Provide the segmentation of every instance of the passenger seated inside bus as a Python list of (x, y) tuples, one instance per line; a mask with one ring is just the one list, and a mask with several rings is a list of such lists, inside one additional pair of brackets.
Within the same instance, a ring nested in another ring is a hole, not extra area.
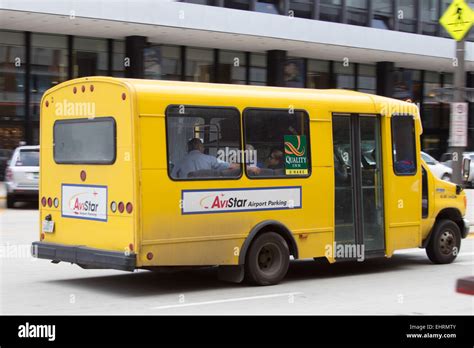
[(271, 149), (268, 156), (263, 164), (261, 162), (257, 162), (257, 165), (247, 164), (247, 171), (249, 175), (258, 176), (265, 176), (284, 175), (284, 156), (283, 151), (275, 147)]
[(192, 138), (187, 144), (188, 152), (185, 157), (174, 166), (171, 174), (173, 178), (185, 178), (199, 176), (199, 175), (192, 174), (201, 170), (203, 174), (211, 170), (218, 171), (238, 169), (240, 164), (222, 161), (215, 157), (204, 153), (204, 146), (202, 141), (198, 138)]

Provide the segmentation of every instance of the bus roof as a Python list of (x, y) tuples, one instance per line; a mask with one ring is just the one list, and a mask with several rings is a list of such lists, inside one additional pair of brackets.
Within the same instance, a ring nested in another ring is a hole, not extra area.
[(402, 113), (409, 113), (419, 120), (418, 108), (415, 104), (391, 98), (349, 90), (339, 89), (317, 89), (261, 86), (194, 82), (157, 80), (135, 79), (94, 76), (75, 79), (64, 82), (50, 89), (44, 94), (43, 98), (56, 90), (76, 84), (89, 83), (97, 81), (124, 85), (133, 92), (137, 94), (139, 100), (155, 93), (162, 95), (211, 95), (215, 98), (231, 100), (237, 98), (260, 98), (274, 101), (278, 100), (288, 102), (302, 102), (324, 104), (346, 103), (350, 102), (352, 106), (373, 104), (372, 111), (389, 117), (393, 114)]

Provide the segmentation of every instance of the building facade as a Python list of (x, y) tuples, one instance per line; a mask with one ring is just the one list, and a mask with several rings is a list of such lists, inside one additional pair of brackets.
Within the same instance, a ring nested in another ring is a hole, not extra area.
[[(422, 148), (437, 158), (448, 148), (449, 124), (449, 104), (438, 102), (435, 89), (453, 86), (455, 45), (438, 23), (438, 19), (451, 2), (443, 0), (195, 0), (173, 1), (169, 0), (105, 1), (43, 1), (3, 0), (0, 6), (0, 148), (15, 148), (20, 141), (37, 145), (39, 136), (39, 104), (42, 94), (49, 88), (71, 78), (95, 75), (155, 79), (312, 88), (342, 88), (377, 94), (419, 103), (424, 129)], [(466, 49), (467, 87), (474, 86), (474, 30), (467, 37)], [(474, 148), (474, 110), (469, 117), (469, 148)]]

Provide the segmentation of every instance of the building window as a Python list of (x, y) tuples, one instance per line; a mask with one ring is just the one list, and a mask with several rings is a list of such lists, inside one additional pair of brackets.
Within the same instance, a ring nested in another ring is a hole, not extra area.
[(376, 67), (372, 65), (358, 64), (357, 86), (357, 90), (365, 93), (376, 94)]
[(308, 60), (307, 67), (307, 88), (331, 88), (330, 69), (330, 61), (314, 60), (310, 59), (312, 60)]
[(320, 20), (335, 22), (339, 22), (341, 21), (342, 7), (341, 0), (320, 0)]
[(403, 32), (416, 33), (417, 28), (416, 27), (417, 22), (416, 17), (416, 7), (415, 9), (416, 3), (412, 0), (399, 0), (399, 5), (397, 13), (399, 20), (399, 30)]
[(312, 16), (313, 12), (313, 4), (314, 0), (290, 0), (289, 5), (291, 5), (289, 7), (290, 13), (288, 14), (294, 16), (292, 17), (305, 18), (310, 19), (314, 17)]
[(250, 0), (224, 0), (224, 7), (229, 8), (243, 10), (250, 10)]
[(146, 79), (169, 80), (181, 80), (181, 62), (180, 47), (176, 46), (155, 45), (151, 45), (145, 48), (144, 53), (144, 75)]
[(336, 88), (355, 90), (355, 64), (344, 64), (340, 62), (336, 62), (334, 65), (334, 71), (336, 84)]
[(382, 29), (393, 29), (393, 0), (378, 0), (376, 1), (372, 1), (373, 9), (372, 27)]
[(304, 59), (298, 58), (290, 58), (286, 60), (284, 68), (284, 79), (286, 87), (293, 87), (304, 88), (305, 86)]
[(252, 85), (258, 85), (265, 86), (267, 83), (267, 71), (266, 54), (250, 53), (250, 62), (249, 71), (250, 75), (249, 84)]
[(73, 58), (73, 74), (75, 78), (79, 77), (100, 75), (99, 76), (108, 76), (108, 47), (106, 39), (98, 39), (74, 37)]
[(392, 117), (392, 143), (393, 165), (394, 171), (396, 175), (412, 175), (416, 174), (416, 153), (415, 130), (415, 124), (412, 116), (404, 115), (396, 115)]
[(241, 166), (240, 115), (237, 109), (218, 107), (169, 106), (166, 112), (168, 160), (168, 173), (172, 179), (212, 179), (237, 178), (241, 176)]
[(281, 5), (279, 0), (256, 0), (255, 7), (255, 11), (258, 12), (266, 13), (271, 14), (280, 14), (282, 13), (281, 9)]
[(112, 76), (117, 77), (124, 77), (125, 75), (125, 41), (115, 40), (113, 41), (112, 64)]
[(440, 17), (439, 14), (439, 0), (421, 0), (421, 8), (422, 34), (436, 36), (438, 31), (438, 21)]
[(397, 99), (404, 100), (409, 100), (416, 103), (421, 101), (421, 76), (419, 70), (414, 70), (401, 68), (397, 68), (394, 72), (394, 80), (393, 97)]
[(63, 36), (36, 34), (31, 34), (31, 59), (30, 96), (30, 108), (32, 119), (38, 120), (40, 112), (40, 103), (42, 96), (46, 90), (68, 79), (67, 73), (68, 69), (68, 50), (67, 37)]
[(350, 24), (363, 26), (367, 25), (367, 0), (346, 0), (347, 8), (347, 23)]
[[(24, 43), (25, 38), (23, 33), (7, 31), (0, 31), (0, 120), (22, 120), (25, 116), (24, 99), (25, 101), (25, 71), (26, 59)], [(15, 134), (19, 134), (17, 131)]]
[(229, 51), (221, 50), (219, 52), (219, 60), (217, 81), (221, 83), (238, 84), (246, 84), (246, 71), (247, 67), (246, 56), (244, 52)]
[(214, 57), (214, 52), (212, 49), (208, 49), (186, 48), (186, 72), (185, 80), (188, 81), (205, 82), (209, 82), (213, 81)]
[(248, 176), (252, 178), (271, 177), (298, 177), (310, 175), (310, 160), (309, 123), (308, 115), (303, 111), (294, 111), (290, 113), (286, 110), (246, 109), (244, 113), (245, 141), (245, 149), (254, 155), (254, 161), (246, 160), (246, 171)]

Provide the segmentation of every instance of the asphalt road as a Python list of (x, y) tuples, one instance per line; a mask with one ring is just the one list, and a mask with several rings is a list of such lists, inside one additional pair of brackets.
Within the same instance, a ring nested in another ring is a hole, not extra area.
[(455, 285), (457, 278), (474, 275), (474, 237), (463, 240), (460, 254), (455, 263), (448, 265), (434, 265), (429, 262), (423, 249), (413, 249), (400, 251), (391, 259), (370, 260), (363, 263), (354, 262), (329, 265), (319, 264), (311, 260), (292, 262), (286, 279), (279, 285), (268, 287), (255, 287), (244, 284), (231, 284), (218, 281), (215, 269), (203, 269), (166, 274), (144, 271), (129, 273), (105, 270), (85, 270), (70, 264), (53, 264), (45, 260), (33, 259), (29, 254), (30, 243), (38, 238), (38, 213), (34, 205), (25, 205), (13, 210), (4, 210), (5, 202), (0, 199), (0, 314), (142, 314), (146, 315), (201, 314), (419, 314), (441, 314), (474, 315), (474, 297), (455, 293)]

